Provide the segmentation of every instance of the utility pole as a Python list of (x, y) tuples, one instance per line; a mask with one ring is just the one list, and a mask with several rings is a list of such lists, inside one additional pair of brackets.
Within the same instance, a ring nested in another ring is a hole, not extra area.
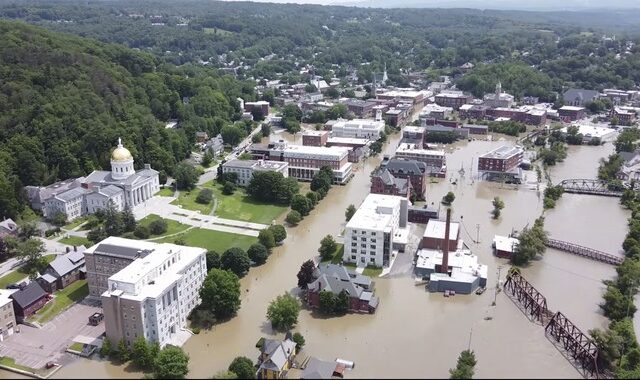
[(500, 277), (502, 266), (500, 266), (498, 267), (497, 280), (496, 287), (494, 295), (494, 300), (493, 304), (495, 307), (497, 299), (497, 295), (499, 290)]
[(471, 341), (472, 339), (473, 325), (470, 330), (469, 340), (468, 345), (468, 351), (470, 351)]
[(476, 239), (476, 243), (479, 244), (480, 242), (479, 237), (479, 233), (480, 225), (479, 223), (477, 224), (476, 225), (477, 234)]

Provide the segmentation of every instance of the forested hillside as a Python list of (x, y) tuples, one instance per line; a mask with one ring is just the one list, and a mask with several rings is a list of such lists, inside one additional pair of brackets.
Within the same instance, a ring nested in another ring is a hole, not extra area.
[[(57, 180), (84, 175), (96, 169), (109, 167), (109, 154), (119, 136), (131, 151), (139, 168), (147, 162), (164, 175), (171, 174), (175, 164), (188, 156), (197, 129), (214, 134), (238, 115), (237, 96), (253, 99), (253, 86), (228, 77), (222, 77), (201, 67), (187, 65), (179, 68), (160, 63), (154, 56), (117, 45), (56, 33), (17, 22), (0, 21), (0, 216), (14, 217), (23, 209), (24, 201), (22, 186), (48, 184)], [(178, 117), (185, 127), (178, 130), (165, 129), (163, 121)], [(183, 104), (183, 97), (191, 98), (187, 105)]]

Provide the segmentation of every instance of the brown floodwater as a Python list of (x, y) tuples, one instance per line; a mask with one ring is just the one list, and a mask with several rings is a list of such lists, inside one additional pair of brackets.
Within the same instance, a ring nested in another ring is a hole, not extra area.
[[(322, 359), (344, 358), (355, 362), (355, 369), (345, 374), (347, 378), (384, 377), (401, 378), (448, 377), (448, 369), (455, 365), (457, 355), (470, 344), (477, 356), (476, 377), (578, 377), (578, 373), (545, 336), (542, 327), (529, 321), (510, 299), (502, 293), (497, 294), (496, 306), (491, 306), (499, 266), (503, 282), (508, 262), (491, 254), (491, 241), (495, 234), (505, 235), (532, 223), (542, 212), (541, 194), (536, 189), (536, 171), (527, 172), (526, 182), (517, 189), (509, 185), (474, 181), (470, 165), (476, 156), (500, 145), (505, 141), (466, 141), (447, 148), (449, 169), (447, 178), (428, 185), (427, 202), (436, 204), (448, 190), (457, 194), (452, 207), (454, 219), (463, 223), (461, 236), (484, 263), (489, 265), (488, 290), (482, 295), (459, 295), (445, 299), (440, 293), (430, 294), (423, 287), (414, 285), (409, 273), (375, 279), (380, 305), (375, 315), (350, 315), (334, 318), (319, 317), (308, 310), (302, 311), (295, 329), (305, 335), (307, 352)], [(209, 377), (226, 368), (234, 357), (241, 355), (257, 359), (255, 344), (260, 337), (275, 335), (265, 317), (268, 303), (278, 295), (294, 289), (297, 283), (296, 274), (302, 262), (316, 255), (320, 240), (327, 234), (339, 235), (344, 225), (344, 211), (349, 204), (358, 205), (369, 192), (369, 173), (379, 164), (381, 156), (357, 165), (356, 175), (348, 185), (334, 188), (312, 213), (297, 227), (288, 229), (288, 237), (283, 246), (277, 248), (266, 264), (252, 269), (242, 281), (242, 306), (237, 316), (191, 338), (184, 347), (190, 356), (190, 377)], [(606, 320), (598, 310), (603, 289), (602, 280), (615, 275), (614, 267), (553, 250), (547, 250), (544, 256), (523, 270), (524, 276), (546, 296), (549, 308), (563, 312), (583, 330), (606, 326)], [(545, 227), (553, 237), (618, 254), (626, 231), (627, 212), (620, 207), (617, 198), (565, 194), (554, 209), (546, 212)], [(568, 159), (549, 170), (554, 182), (568, 178), (595, 178), (598, 160), (613, 151), (611, 144), (600, 147), (570, 147)], [(141, 377), (139, 373), (103, 361), (79, 359), (58, 371), (56, 378)], [(499, 220), (490, 219), (491, 201), (496, 195), (503, 199), (505, 207)], [(391, 137), (385, 153), (392, 153), (399, 139), (397, 134)], [(466, 171), (463, 179), (458, 172), (462, 166)], [(477, 233), (481, 242), (473, 243)]]

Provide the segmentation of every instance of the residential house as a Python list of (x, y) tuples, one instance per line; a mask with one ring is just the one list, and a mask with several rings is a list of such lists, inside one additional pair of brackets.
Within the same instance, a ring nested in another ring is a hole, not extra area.
[(49, 263), (41, 276), (36, 279), (45, 291), (51, 293), (64, 288), (76, 281), (85, 277), (86, 273), (84, 252), (85, 246), (76, 247), (71, 251), (63, 255), (58, 255), (53, 261)]
[(9, 218), (10, 219), (4, 219), (4, 220), (0, 222), (0, 237), (10, 236), (14, 236), (18, 234), (18, 230), (19, 230), (18, 226), (13, 220)]
[(9, 297), (13, 299), (14, 312), (17, 320), (21, 321), (27, 318), (43, 307), (48, 300), (48, 295), (45, 291), (39, 284), (37, 281), (31, 281), (26, 287), (13, 293)]
[(312, 308), (318, 308), (320, 303), (320, 292), (327, 291), (337, 295), (344, 291), (350, 297), (349, 307), (349, 311), (367, 313), (374, 313), (379, 303), (378, 298), (374, 296), (373, 289), (374, 284), (368, 276), (364, 276), (351, 271), (340, 265), (332, 264), (320, 264), (314, 274), (315, 280), (308, 285), (307, 292), (307, 301)]
[(263, 379), (281, 379), (286, 378), (287, 372), (292, 366), (294, 357), (297, 353), (296, 347), (296, 343), (288, 337), (284, 341), (268, 339), (265, 338), (260, 348), (260, 355), (258, 361), (259, 365), (258, 374), (258, 378)]
[(314, 357), (310, 357), (300, 377), (302, 379), (324, 379), (341, 378), (343, 377), (344, 365), (340, 364), (335, 361), (325, 361), (318, 359)]
[(196, 131), (196, 142), (201, 143), (203, 143), (209, 139), (207, 132), (202, 131), (198, 131), (197, 133)]
[(205, 151), (208, 151), (212, 153), (214, 157), (221, 156), (224, 152), (224, 142), (220, 133), (215, 138), (213, 138), (206, 142), (205, 149)]

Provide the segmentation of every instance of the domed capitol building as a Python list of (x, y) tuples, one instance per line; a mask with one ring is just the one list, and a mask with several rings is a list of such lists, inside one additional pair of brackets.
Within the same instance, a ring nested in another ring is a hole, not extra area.
[(30, 186), (26, 187), (29, 199), (34, 209), (41, 209), (45, 217), (51, 218), (60, 213), (65, 213), (68, 222), (81, 216), (93, 213), (100, 209), (105, 209), (110, 201), (117, 211), (121, 211), (127, 206), (132, 208), (152, 197), (159, 189), (159, 176), (157, 171), (152, 169), (147, 163), (143, 170), (135, 171), (134, 166), (134, 160), (129, 150), (122, 145), (121, 139), (118, 139), (118, 144), (111, 154), (111, 171), (94, 171), (86, 177), (62, 181), (45, 187)]

